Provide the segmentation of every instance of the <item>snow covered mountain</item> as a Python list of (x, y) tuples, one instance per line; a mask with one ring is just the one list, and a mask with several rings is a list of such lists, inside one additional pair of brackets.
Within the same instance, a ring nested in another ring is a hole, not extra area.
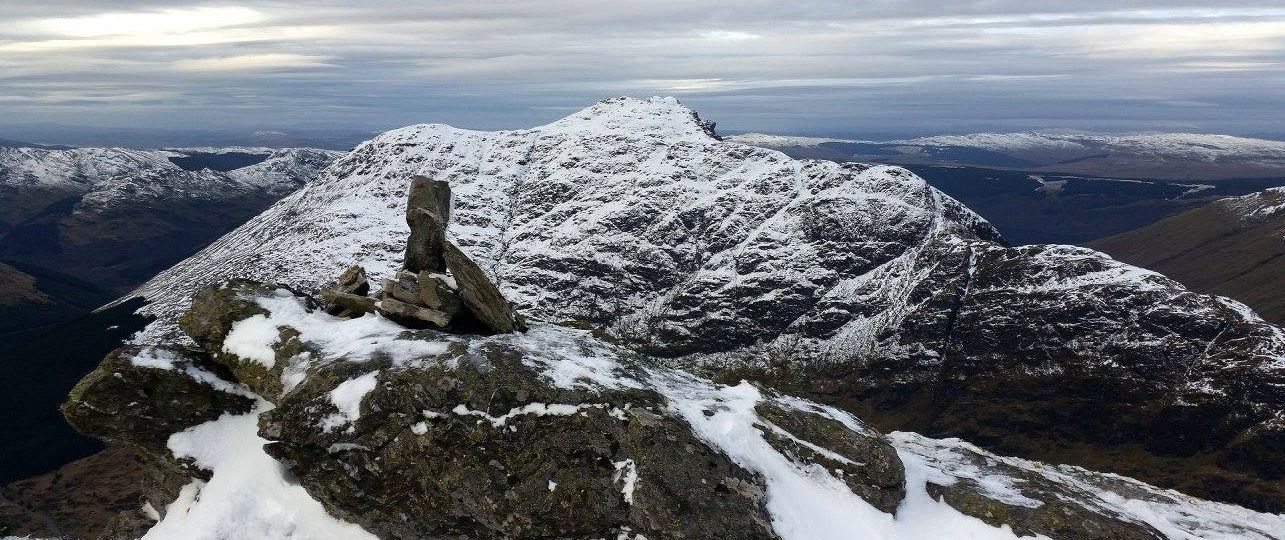
[(1285, 142), (1211, 134), (1173, 133), (1116, 135), (1070, 132), (1024, 132), (1020, 133), (983, 133), (938, 136), (886, 141), (867, 141), (786, 136), (753, 133), (731, 136), (729, 140), (805, 156), (838, 159), (866, 159), (912, 164), (951, 164), (1024, 169), (1036, 171), (1124, 177), (1184, 180), (1195, 179), (1209, 180), (1285, 175)]
[(1205, 496), (1279, 510), (1285, 499), (1279, 479), (1282, 456), (1273, 450), (1284, 435), (1285, 333), (1235, 301), (1193, 293), (1163, 276), (1120, 263), (1098, 252), (1066, 246), (1005, 247), (988, 223), (902, 168), (791, 159), (780, 153), (717, 140), (695, 114), (672, 100), (608, 100), (546, 126), (518, 131), (480, 132), (423, 124), (388, 132), (356, 148), (310, 184), (136, 291), (152, 302), (143, 312), (160, 317), (135, 339), (142, 344), (183, 340), (174, 323), (196, 290), (232, 277), (271, 279), (314, 291), (351, 263), (363, 264), (376, 279), (389, 276), (399, 262), (406, 229), (402, 210), (410, 177), (417, 174), (449, 182), (456, 195), (450, 232), (525, 313), (548, 320), (596, 326), (637, 349), (730, 381), (743, 377), (844, 407), (883, 428), (962, 436), (1002, 451), (1114, 470)]
[(70, 274), (107, 288), (125, 289), (136, 285), (307, 182), (342, 152), (310, 149), (229, 149), (139, 150), (116, 148), (86, 148), (0, 147), (0, 257)]

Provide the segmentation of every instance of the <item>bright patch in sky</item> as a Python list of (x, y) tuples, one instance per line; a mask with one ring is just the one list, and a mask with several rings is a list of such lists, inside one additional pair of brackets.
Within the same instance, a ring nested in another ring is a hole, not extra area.
[(746, 32), (734, 31), (708, 31), (701, 34), (703, 38), (710, 40), (723, 41), (741, 41), (755, 39), (761, 36)]
[(153, 12), (139, 12), (131, 13), (119, 12), (67, 18), (53, 18), (36, 21), (35, 27), (51, 34), (68, 37), (91, 37), (167, 33), (180, 33), (254, 23), (266, 19), (259, 11), (243, 7), (195, 7), (193, 8), (171, 9)]
[(173, 68), (188, 71), (205, 71), (209, 72), (228, 71), (242, 71), (284, 69), (296, 69), (326, 67), (335, 67), (325, 62), (331, 57), (321, 56), (278, 53), (269, 53), (265, 54), (254, 54), (181, 60), (174, 63)]

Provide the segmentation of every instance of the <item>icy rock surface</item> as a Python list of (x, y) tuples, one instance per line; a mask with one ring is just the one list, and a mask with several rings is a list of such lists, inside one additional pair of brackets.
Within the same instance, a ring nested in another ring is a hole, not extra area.
[(350, 264), (362, 264), (377, 281), (397, 269), (407, 231), (403, 215), (407, 184), (416, 175), (449, 182), (456, 197), (449, 230), (455, 241), (486, 270), (521, 312), (552, 321), (577, 321), (601, 327), (632, 346), (690, 369), (753, 379), (875, 416), (889, 413), (898, 426), (984, 440), (1033, 455), (1062, 443), (1141, 446), (1151, 456), (1213, 455), (1216, 465), (1255, 477), (1247, 491), (1218, 470), (1184, 488), (1265, 508), (1285, 508), (1279, 480), (1285, 458), (1271, 449), (1285, 439), (1285, 333), (1234, 301), (1189, 292), (1170, 279), (1123, 264), (1094, 251), (1066, 246), (1005, 247), (987, 222), (903, 168), (789, 159), (781, 153), (718, 140), (694, 113), (669, 97), (603, 101), (549, 125), (518, 131), (477, 132), (436, 125), (411, 126), (382, 134), (336, 162), (319, 179), (136, 291), (152, 302), (144, 311), (160, 318), (136, 338), (141, 344), (179, 339), (174, 322), (198, 288), (233, 277), (269, 277), (313, 292)]

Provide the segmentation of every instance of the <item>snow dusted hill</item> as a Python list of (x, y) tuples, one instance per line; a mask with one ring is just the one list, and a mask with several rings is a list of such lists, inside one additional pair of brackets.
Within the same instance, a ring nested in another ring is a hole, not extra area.
[(751, 133), (727, 137), (732, 141), (804, 155), (843, 159), (872, 159), (902, 163), (974, 165), (1105, 176), (1172, 179), (1214, 179), (1285, 175), (1285, 142), (1212, 134), (1174, 133), (1114, 135), (1072, 132), (1021, 132), (947, 135), (888, 141), (869, 141), (799, 137)]
[(1107, 468), (1202, 495), (1267, 508), (1282, 508), (1280, 441), (1285, 440), (1285, 333), (1235, 301), (1188, 292), (1176, 282), (1086, 249), (1063, 246), (1004, 247), (988, 223), (902, 168), (791, 159), (780, 153), (717, 140), (695, 114), (671, 99), (605, 101), (554, 123), (529, 130), (484, 133), (426, 124), (390, 131), (358, 147), (304, 188), (136, 291), (152, 302), (144, 311), (160, 318), (136, 338), (137, 343), (181, 341), (174, 322), (197, 289), (233, 277), (267, 278), (314, 291), (352, 262), (364, 265), (376, 279), (388, 276), (401, 260), (406, 189), (412, 174), (450, 182), (455, 195), (450, 232), (529, 316), (597, 326), (634, 348), (729, 382), (743, 377), (840, 406), (886, 428), (911, 428), (935, 435), (960, 435), (1011, 452)]
[[(101, 286), (120, 289), (134, 286), (311, 180), (342, 152), (310, 149), (239, 149), (137, 150), (117, 148), (54, 149), (26, 147), (0, 147), (0, 256), (74, 275)], [(251, 164), (228, 170), (179, 166), (197, 158), (213, 164), (231, 159)]]

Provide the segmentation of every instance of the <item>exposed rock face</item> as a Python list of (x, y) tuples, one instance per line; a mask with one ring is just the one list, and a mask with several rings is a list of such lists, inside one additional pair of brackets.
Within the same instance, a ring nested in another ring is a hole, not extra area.
[[(179, 323), (187, 334), (216, 360), (232, 373), (236, 379), (261, 396), (275, 396), (282, 393), (281, 376), (295, 357), (304, 352), (301, 342), (288, 330), (267, 330), (284, 346), (268, 351), (269, 355), (260, 354), (249, 358), (245, 349), (234, 349), (226, 345), (228, 335), (233, 329), (232, 322), (256, 318), (262, 319), (270, 313), (254, 300), (258, 297), (280, 294), (289, 294), (289, 290), (279, 285), (263, 284), (246, 280), (238, 280), (216, 287), (209, 287), (199, 292), (193, 303), (193, 308), (183, 315)], [(317, 307), (316, 302), (309, 298), (309, 308)]]
[[(837, 474), (852, 491), (880, 510), (893, 514), (906, 495), (904, 467), (896, 452), (881, 434), (855, 431), (835, 420), (807, 410), (783, 408), (775, 403), (767, 402), (755, 407), (766, 428), (764, 436), (768, 443), (782, 453), (803, 464), (816, 463)], [(818, 448), (829, 449), (822, 452)]]
[[(521, 362), (524, 350), (495, 343), (465, 348), (461, 342), (447, 351), (456, 367), (434, 362), (421, 369), (394, 369), (389, 362), (335, 363), (319, 369), (261, 419), (261, 432), (276, 441), (265, 449), (284, 464), (333, 513), (385, 538), (466, 537), (596, 537), (627, 530), (653, 537), (722, 538), (774, 538), (765, 506), (762, 480), (729, 462), (728, 458), (695, 438), (685, 423), (666, 412), (662, 396), (643, 390), (601, 392), (552, 388)], [(378, 369), (378, 384), (362, 399), (362, 414), (348, 429), (318, 430), (334, 409), (329, 397), (338, 385)]]
[(74, 387), (62, 409), (64, 415), (73, 426), (84, 434), (122, 443), (157, 464), (172, 459), (166, 441), (174, 433), (217, 418), (226, 412), (236, 414), (249, 412), (254, 397), (216, 374), (220, 370), (200, 352), (166, 349), (128, 347), (112, 352), (101, 364)]
[[(1285, 501), (1279, 486), (1280, 454), (1265, 451), (1282, 432), (1285, 334), (1234, 302), (1189, 292), (1171, 280), (1119, 263), (1093, 251), (1055, 246), (1007, 248), (984, 220), (902, 168), (801, 160), (712, 138), (689, 110), (670, 100), (606, 100), (546, 127), (487, 134), (438, 126), (413, 126), (383, 134), (339, 161), (317, 181), (140, 290), (161, 318), (140, 340), (174, 339), (173, 323), (197, 285), (237, 276), (270, 276), (312, 292), (352, 261), (360, 260), (375, 278), (389, 278), (399, 269), (406, 221), (400, 206), (414, 174), (449, 183), (457, 199), (450, 211), (454, 244), (468, 251), (518, 309), (545, 320), (582, 322), (677, 365), (731, 378), (747, 377), (859, 411), (882, 426), (963, 436), (1006, 451), (1108, 467), (1099, 457), (1114, 449), (1141, 447), (1140, 466), (1129, 473), (1210, 496), (1278, 510)], [(1078, 455), (1058, 454), (1060, 448), (1079, 446), (1090, 450)], [(1183, 480), (1196, 465), (1202, 467), (1201, 481)]]

